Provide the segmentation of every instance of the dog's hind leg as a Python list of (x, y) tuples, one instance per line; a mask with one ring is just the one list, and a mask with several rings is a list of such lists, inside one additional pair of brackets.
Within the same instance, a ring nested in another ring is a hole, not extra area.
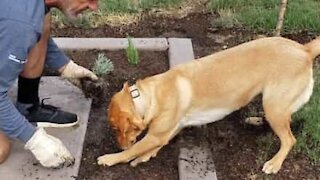
[(280, 148), (276, 155), (272, 159), (265, 163), (263, 167), (263, 171), (268, 174), (273, 173), (277, 173), (280, 169), (283, 162), (291, 149), (296, 142), (296, 140), (293, 135), (290, 126), (291, 118), (291, 114), (296, 111), (304, 104), (308, 101), (312, 93), (313, 83), (312, 74), (312, 70), (308, 71), (304, 71), (303, 74), (295, 74), (295, 77), (283, 77), (281, 82), (274, 82), (265, 88), (263, 94), (263, 107), (265, 112), (265, 116), (268, 123), (280, 140), (281, 144)]
[(288, 83), (288, 80), (287, 83), (280, 83), (275, 86), (270, 86), (265, 89), (263, 93), (263, 107), (265, 112), (265, 116), (267, 121), (274, 132), (279, 138), (281, 143), (279, 150), (273, 158), (264, 164), (263, 171), (268, 174), (273, 173), (277, 173), (280, 169), (283, 162), (292, 148), (296, 141), (295, 137), (293, 135), (290, 127), (291, 117), (292, 112), (293, 112), (297, 102), (301, 100), (300, 96), (305, 90), (307, 86), (307, 83), (302, 83), (306, 81), (293, 81)]
[(295, 144), (296, 140), (293, 135), (290, 128), (291, 114), (286, 112), (279, 114), (272, 112), (272, 110), (267, 110), (266, 117), (269, 124), (275, 133), (279, 138), (281, 142), (281, 145), (279, 150), (273, 158), (265, 163), (263, 167), (263, 171), (268, 174), (273, 173), (277, 173), (280, 169), (284, 160), (293, 146)]

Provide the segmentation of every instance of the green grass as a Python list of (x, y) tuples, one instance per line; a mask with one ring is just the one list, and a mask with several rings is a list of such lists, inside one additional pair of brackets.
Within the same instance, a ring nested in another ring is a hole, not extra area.
[(140, 11), (149, 10), (153, 8), (159, 8), (159, 7), (163, 8), (178, 4), (183, 0), (105, 0), (100, 2), (100, 10), (103, 11), (107, 12), (126, 13), (135, 13)]
[(180, 4), (184, 0), (100, 0), (99, 3), (99, 9), (94, 12), (86, 12), (76, 20), (72, 22), (65, 17), (62, 13), (57, 10), (53, 10), (53, 20), (59, 27), (67, 25), (72, 25), (78, 27), (82, 27), (86, 28), (95, 27), (103, 25), (107, 23), (106, 18), (111, 15), (117, 15), (124, 16), (138, 14), (144, 11), (148, 11), (154, 8), (165, 8), (174, 7)]
[[(209, 10), (216, 12), (227, 11), (233, 12), (231, 18), (234, 25), (241, 25), (249, 29), (259, 31), (266, 31), (270, 32), (274, 31), (277, 22), (279, 6), (279, 0), (252, 0), (248, 1), (244, 0), (211, 0), (208, 6)], [(292, 0), (288, 2), (287, 9), (285, 17), (284, 28), (284, 32), (293, 32), (305, 30), (305, 31), (320, 32), (320, 1), (314, 0)], [(223, 26), (224, 20), (228, 24), (230, 24), (230, 16), (225, 16), (219, 13), (220, 17), (212, 22), (213, 26)]]
[(294, 149), (298, 152), (301, 152), (308, 155), (311, 160), (315, 163), (320, 163), (320, 113), (319, 109), (320, 105), (320, 70), (315, 72), (315, 81), (313, 94), (309, 102), (300, 110), (293, 116), (293, 121), (300, 126), (297, 136), (297, 143)]
[[(257, 31), (270, 32), (274, 31), (277, 22), (280, 0), (210, 0), (207, 10), (219, 13), (221, 18), (214, 19), (212, 23), (213, 26), (218, 26), (229, 27), (241, 25), (249, 29)], [(64, 17), (61, 13), (54, 11), (54, 22), (61, 26), (66, 25), (73, 25), (77, 27), (94, 27), (103, 25), (107, 23), (106, 18), (111, 15), (121, 15), (119, 16), (137, 15), (142, 12), (150, 10), (154, 8), (173, 8), (185, 1), (186, 0), (103, 0), (99, 2), (99, 9), (95, 12), (90, 12), (85, 14), (75, 21), (71, 22)], [(288, 2), (283, 32), (289, 33), (292, 32), (303, 31), (320, 32), (320, 0), (292, 0)]]

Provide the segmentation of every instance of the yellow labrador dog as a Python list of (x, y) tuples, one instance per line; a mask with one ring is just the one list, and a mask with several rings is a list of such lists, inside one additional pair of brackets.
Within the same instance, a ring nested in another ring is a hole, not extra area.
[[(134, 166), (141, 162), (145, 162), (156, 155), (159, 150), (165, 145), (184, 127), (205, 124), (219, 120), (230, 113), (248, 104), (258, 94), (263, 93), (263, 106), (267, 121), (281, 142), (281, 147), (274, 157), (265, 163), (262, 170), (266, 173), (277, 173), (290, 150), (296, 141), (290, 129), (291, 115), (310, 99), (314, 82), (312, 72), (313, 59), (320, 53), (320, 39), (316, 39), (304, 45), (298, 43), (291, 40), (279, 37), (271, 37), (251, 41), (229, 49), (178, 66), (164, 73), (137, 81), (135, 85), (129, 87), (125, 82), (123, 89), (112, 97), (108, 112), (108, 119), (117, 133), (118, 144), (124, 151), (112, 154), (107, 154), (98, 158), (98, 164), (110, 166), (131, 161), (131, 165)], [(145, 137), (136, 143), (136, 137), (145, 129), (149, 129)]]

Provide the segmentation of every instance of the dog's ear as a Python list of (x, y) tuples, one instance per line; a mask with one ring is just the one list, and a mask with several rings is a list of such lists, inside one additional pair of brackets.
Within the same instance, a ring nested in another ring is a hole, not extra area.
[(129, 91), (129, 87), (128, 82), (127, 80), (123, 85), (123, 89), (121, 90), (125, 91)]
[(117, 120), (121, 114), (120, 109), (118, 103), (112, 100), (111, 101), (108, 107), (107, 112), (107, 121), (109, 121), (110, 122), (112, 127), (116, 127), (120, 126), (118, 124), (119, 122)]
[(117, 130), (123, 135), (121, 136), (125, 136), (126, 133), (128, 129), (131, 124), (129, 120), (130, 119), (128, 115), (126, 115), (128, 114), (124, 112), (120, 112), (118, 113), (111, 118), (109, 120), (111, 124), (112, 128)]
[(131, 94), (129, 88), (129, 86), (128, 82), (125, 82), (123, 85), (123, 87), (121, 91), (123, 94), (122, 94), (125, 99), (129, 98), (131, 100), (129, 101), (133, 101), (131, 99)]

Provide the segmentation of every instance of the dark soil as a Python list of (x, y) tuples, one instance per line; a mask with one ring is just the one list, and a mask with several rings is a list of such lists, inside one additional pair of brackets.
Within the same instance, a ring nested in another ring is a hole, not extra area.
[[(106, 122), (106, 107), (112, 94), (121, 89), (123, 82), (128, 80), (132, 82), (137, 79), (165, 71), (168, 67), (166, 54), (157, 52), (141, 52), (141, 62), (137, 67), (129, 66), (123, 52), (106, 52), (107, 57), (113, 60), (116, 68), (115, 72), (103, 78), (105, 83), (102, 95), (93, 96), (94, 102), (90, 115), (80, 172), (78, 179), (178, 179), (177, 172), (177, 160), (180, 143), (175, 139), (161, 150), (157, 157), (135, 168), (131, 168), (128, 164), (118, 165), (111, 167), (101, 167), (96, 164), (96, 158), (101, 155), (118, 151), (111, 130)], [(320, 167), (312, 164), (310, 160), (302, 154), (290, 153), (278, 175), (264, 175), (261, 171), (264, 162), (270, 159), (280, 146), (276, 143), (271, 150), (260, 149), (256, 140), (272, 132), (267, 125), (260, 127), (253, 127), (243, 123), (244, 119), (249, 115), (259, 114), (260, 108), (259, 99), (246, 107), (232, 114), (220, 121), (201, 128), (189, 128), (182, 131), (179, 136), (189, 139), (188, 143), (197, 143), (208, 140), (219, 179), (315, 179), (319, 179)], [(216, 15), (205, 13), (196, 13), (180, 18), (145, 15), (140, 22), (117, 27), (107, 26), (91, 29), (85, 29), (69, 27), (61, 29), (54, 28), (52, 33), (56, 36), (79, 37), (125, 37), (129, 35), (133, 37), (180, 37), (191, 38), (196, 57), (201, 57), (239, 44), (257, 37), (258, 33), (235, 27), (227, 29), (211, 27), (211, 21)], [(91, 68), (98, 51), (87, 51), (85, 52), (73, 52), (69, 53), (74, 60), (85, 67)], [(303, 32), (296, 33), (283, 36), (302, 42), (306, 42), (315, 37), (313, 33)]]

